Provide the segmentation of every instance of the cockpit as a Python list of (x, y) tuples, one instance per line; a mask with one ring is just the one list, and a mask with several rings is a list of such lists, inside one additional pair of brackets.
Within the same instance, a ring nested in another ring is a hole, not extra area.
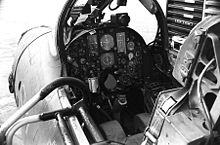
[[(148, 35), (132, 26), (131, 22), (135, 23), (136, 18), (130, 16), (128, 11), (117, 11), (117, 9), (132, 3), (123, 0), (115, 2), (117, 1), (90, 1), (83, 3), (78, 3), (72, 4), (72, 7), (67, 10), (61, 19), (58, 34), (59, 41), (57, 43), (61, 53), (61, 57), (66, 70), (65, 75), (71, 77), (75, 77), (86, 83), (90, 91), (90, 98), (88, 98), (88, 103), (89, 113), (97, 125), (100, 126), (102, 131), (106, 133), (113, 127), (117, 125), (119, 129), (108, 135), (110, 140), (114, 139), (118, 142), (125, 143), (117, 137), (122, 131), (125, 136), (131, 136), (143, 132), (147, 124), (157, 96), (160, 91), (170, 88), (179, 84), (171, 78), (167, 72), (169, 69), (165, 46), (167, 47), (168, 39), (164, 39), (167, 31), (163, 26), (164, 16), (159, 6), (156, 10), (158, 3), (153, 3), (151, 8), (143, 2), (142, 8), (149, 8), (149, 15), (157, 13), (153, 20), (159, 19), (158, 26), (152, 35), (153, 42), (147, 41), (144, 36)], [(81, 95), (77, 88), (72, 88), (71, 92), (75, 95), (69, 98), (73, 105), (81, 97), (74, 97)], [(112, 12), (106, 19), (105, 15), (105, 11)], [(149, 29), (147, 25), (142, 25), (142, 30)], [(157, 36), (160, 42), (156, 42), (153, 38)], [(153, 47), (156, 45), (160, 45), (160, 47)]]
[[(46, 143), (51, 138), (50, 134), (43, 138), (41, 134), (49, 127), (58, 127), (59, 131), (54, 131), (55, 136), (61, 133), (61, 137), (64, 141), (81, 145), (116, 144), (140, 144), (145, 145), (184, 144), (207, 145), (219, 142), (219, 71), (219, 32), (220, 16), (205, 17), (213, 4), (219, 4), (219, 2), (196, 0), (167, 0), (167, 17), (156, 0), (139, 0), (134, 1), (120, 0), (69, 0), (65, 4), (58, 21), (55, 31), (55, 47), (49, 45), (54, 41), (48, 40), (53, 32), (50, 28), (44, 27), (28, 31), (21, 39), (18, 46), (22, 48), (21, 54), (15, 62), (13, 73), (10, 77), (10, 88), (15, 95), (18, 106), (22, 106), (23, 112), (19, 112), (20, 118), (30, 108), (29, 104), (35, 104), (49, 96), (44, 102), (29, 112), (32, 116), (39, 112), (40, 121), (56, 119), (57, 122), (48, 123), (46, 127), (41, 127), (36, 134)], [(32, 132), (38, 125), (34, 126), (25, 129), (27, 145), (33, 143), (35, 138)], [(134, 12), (136, 4), (144, 9), (144, 13)], [(55, 48), (58, 52), (55, 57), (50, 51)], [(0, 135), (9, 126), (0, 127)], [(155, 19), (148, 20), (146, 13)], [(201, 8), (204, 14), (202, 19)]]

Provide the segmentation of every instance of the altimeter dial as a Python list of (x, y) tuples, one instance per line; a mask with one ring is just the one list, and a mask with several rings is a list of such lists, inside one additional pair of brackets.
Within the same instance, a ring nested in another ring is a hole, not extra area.
[(110, 34), (106, 34), (102, 36), (100, 40), (100, 44), (103, 50), (109, 51), (110, 50), (114, 47), (115, 43), (114, 45), (114, 39)]

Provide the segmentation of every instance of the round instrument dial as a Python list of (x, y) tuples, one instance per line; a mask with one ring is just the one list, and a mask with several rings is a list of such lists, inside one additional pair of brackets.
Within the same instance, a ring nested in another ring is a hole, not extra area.
[(104, 35), (101, 37), (100, 44), (103, 50), (109, 51), (110, 49), (114, 47), (115, 43), (114, 45), (114, 39), (111, 35), (107, 34), (105, 35)]
[(106, 54), (102, 54), (101, 57), (101, 65), (104, 67), (112, 67), (110, 66), (114, 65), (114, 54), (112, 53), (104, 53)]
[(132, 49), (133, 51), (135, 46), (134, 42), (128, 42), (127, 46), (128, 50), (132, 51)]

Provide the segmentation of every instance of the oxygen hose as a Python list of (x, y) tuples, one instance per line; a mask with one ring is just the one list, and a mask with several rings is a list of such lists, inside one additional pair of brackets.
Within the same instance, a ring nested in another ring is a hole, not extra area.
[(213, 128), (213, 123), (210, 112), (209, 111), (204, 100), (204, 99), (201, 94), (202, 92), (201, 93), (201, 88), (202, 78), (204, 77), (205, 73), (207, 70), (215, 60), (214, 57), (205, 67), (202, 71), (200, 75), (199, 76), (197, 83), (197, 91), (198, 97), (200, 100), (200, 102), (204, 111), (205, 117), (208, 123), (208, 128), (210, 133), (210, 137), (208, 141), (206, 142), (210, 141), (211, 143), (213, 139), (213, 131), (212, 126)]
[[(88, 88), (85, 84), (84, 82), (79, 79), (71, 77), (61, 77), (54, 81), (49, 84), (42, 89), (40, 93), (40, 100), (42, 100), (50, 93), (55, 89), (61, 86), (68, 85), (70, 86), (79, 88), (81, 91), (83, 96), (87, 98), (87, 97), (89, 98), (90, 93), (89, 92)], [(86, 100), (87, 100), (87, 99), (83, 99)]]

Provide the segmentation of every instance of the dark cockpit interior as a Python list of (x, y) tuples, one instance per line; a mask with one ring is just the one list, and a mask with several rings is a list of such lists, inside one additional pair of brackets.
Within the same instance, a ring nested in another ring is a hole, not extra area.
[[(167, 54), (165, 48), (168, 44), (167, 39), (161, 39), (166, 37), (167, 28), (163, 24), (165, 20), (161, 9), (157, 10), (155, 18), (159, 19), (157, 36), (160, 41), (159, 43), (154, 41), (147, 45), (143, 37), (132, 27), (130, 27), (130, 21), (135, 21), (135, 17), (130, 17), (128, 11), (112, 14), (108, 20), (104, 19), (105, 13), (101, 10), (108, 9), (113, 12), (118, 8), (126, 5), (126, 1), (118, 1), (116, 8), (112, 8), (112, 2), (96, 1), (88, 2), (83, 5), (73, 4), (72, 9), (69, 8), (63, 17), (61, 17), (60, 26), (63, 25), (62, 30), (58, 30), (58, 35), (63, 42), (57, 42), (59, 45), (62, 59), (65, 65), (66, 70), (65, 75), (78, 78), (86, 83), (90, 91), (90, 95), (87, 107), (92, 118), (104, 133), (109, 140), (114, 139), (118, 142), (126, 143), (117, 137), (122, 132), (127, 136), (134, 135), (143, 132), (147, 124), (157, 96), (160, 91), (179, 85), (171, 76), (167, 70), (169, 70)], [(75, 87), (70, 90), (73, 95), (68, 98), (73, 104), (80, 100), (80, 92)], [(107, 135), (108, 130), (115, 126), (119, 126), (120, 129), (116, 129), (113, 133)], [(153, 47), (156, 45), (160, 45), (160, 47)], [(155, 13), (152, 9), (151, 13)], [(147, 7), (147, 4), (142, 7)], [(144, 29), (148, 27), (143, 26)]]

